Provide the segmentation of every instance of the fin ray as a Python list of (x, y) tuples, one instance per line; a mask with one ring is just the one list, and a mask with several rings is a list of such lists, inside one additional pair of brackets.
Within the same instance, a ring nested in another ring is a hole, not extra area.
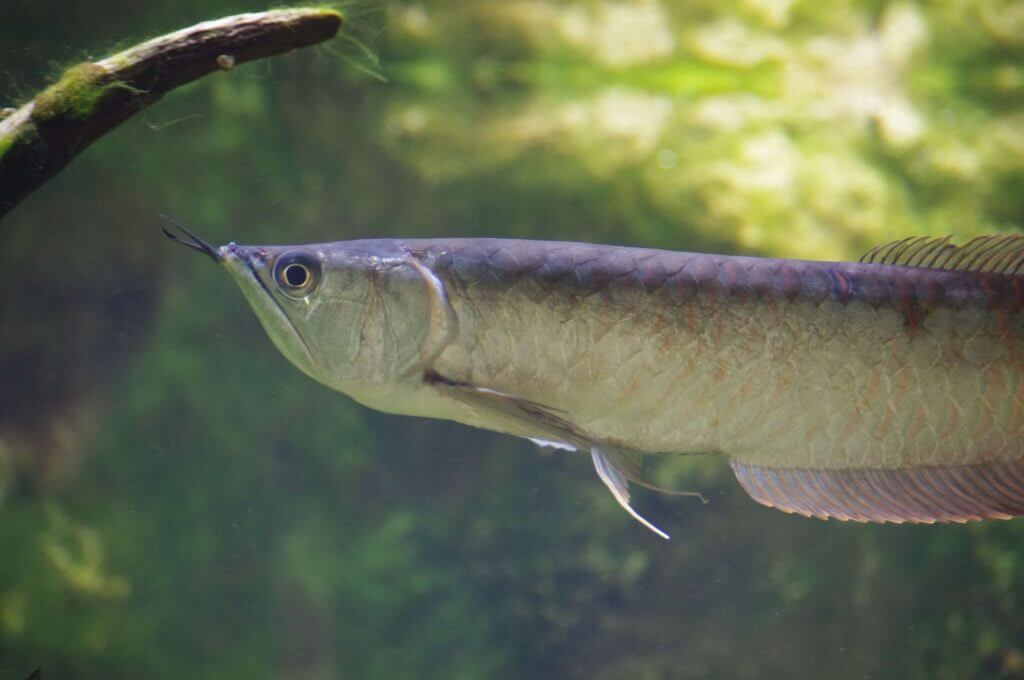
[(950, 236), (938, 237), (917, 237), (905, 238), (875, 247), (860, 258), (860, 262), (870, 264), (898, 265), (921, 268), (997, 273), (1011, 275), (1020, 275), (1024, 266), (1024, 233), (1003, 234), (979, 236), (960, 246), (952, 244)]
[(686, 491), (668, 488), (650, 480), (645, 467), (645, 458), (653, 454), (626, 448), (610, 446), (603, 444), (601, 448), (605, 455), (628, 481), (648, 489), (669, 495), (680, 496), (690, 496), (699, 498), (705, 504), (709, 502), (700, 492)]
[(577, 447), (563, 442), (533, 437), (525, 437), (530, 441), (540, 448), (547, 448), (574, 452), (578, 450)]
[(669, 540), (670, 536), (647, 520), (632, 507), (628, 490), (628, 482), (622, 474), (609, 460), (601, 450), (595, 447), (591, 449), (593, 463), (599, 477), (611, 492), (618, 504), (632, 517), (641, 524), (662, 538)]
[(997, 461), (963, 466), (932, 466), (892, 469), (784, 469), (750, 464), (731, 459), (730, 464), (743, 489), (758, 503), (784, 511), (822, 519), (833, 518), (860, 522), (905, 523), (963, 522), (987, 519), (1005, 519), (1024, 514), (1024, 459), (1015, 461)]

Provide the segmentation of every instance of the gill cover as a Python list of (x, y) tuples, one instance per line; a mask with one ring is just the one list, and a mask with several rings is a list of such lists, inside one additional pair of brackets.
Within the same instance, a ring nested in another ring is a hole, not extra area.
[(296, 248), (261, 248), (267, 253), (272, 274), (271, 294), (313, 357), (317, 379), (342, 391), (349, 391), (360, 386), (382, 385), (419, 372), (441, 352), (454, 334), (455, 318), (448, 303), (443, 283), (424, 265), (393, 241), (344, 242)]

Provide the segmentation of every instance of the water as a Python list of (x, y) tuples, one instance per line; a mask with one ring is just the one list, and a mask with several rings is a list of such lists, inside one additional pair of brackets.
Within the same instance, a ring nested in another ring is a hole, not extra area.
[[(350, 7), (360, 40), (372, 40), (386, 83), (363, 74), (377, 67), (345, 40), (212, 75), (171, 95), (96, 144), (3, 220), (0, 368), (0, 678), (25, 678), (36, 666), (52, 678), (203, 677), (363, 678), (1012, 677), (1024, 673), (1021, 616), (1024, 524), (1019, 521), (936, 527), (862, 526), (787, 517), (754, 504), (719, 460), (672, 461), (663, 481), (705, 493), (710, 504), (637, 492), (639, 509), (674, 536), (667, 544), (628, 519), (597, 480), (585, 456), (539, 452), (527, 443), (454, 425), (374, 414), (302, 376), (276, 353), (227, 275), (161, 238), (157, 213), (173, 214), (213, 242), (302, 242), (378, 236), (486, 235), (583, 240), (682, 249), (818, 258), (854, 258), (874, 244), (911, 234), (974, 235), (1022, 223), (1022, 14), (1016, 5), (966, 1), (949, 7), (771, 2), (677, 3), (649, 2), (398, 3)], [(42, 85), (54, 67), (193, 22), (252, 8), (233, 2), (86, 7), (65, 0), (42, 7), (18, 0), (0, 25), (4, 97), (14, 105)]]

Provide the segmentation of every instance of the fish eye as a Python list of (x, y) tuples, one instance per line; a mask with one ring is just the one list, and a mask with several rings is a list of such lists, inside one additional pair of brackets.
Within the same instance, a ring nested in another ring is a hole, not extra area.
[(282, 255), (275, 264), (274, 277), (277, 286), (286, 296), (296, 299), (301, 299), (310, 295), (318, 286), (320, 278), (320, 267), (318, 262), (310, 255), (304, 252), (293, 252)]
[(291, 287), (301, 288), (305, 286), (311, 278), (311, 274), (309, 270), (304, 264), (292, 263), (283, 269), (282, 273), (284, 281)]

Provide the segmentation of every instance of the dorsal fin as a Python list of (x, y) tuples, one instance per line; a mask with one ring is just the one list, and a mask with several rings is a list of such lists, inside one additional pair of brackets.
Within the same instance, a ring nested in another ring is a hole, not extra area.
[(860, 258), (860, 262), (865, 263), (893, 265), (938, 269), (997, 273), (1013, 275), (1021, 275), (1024, 270), (1024, 234), (1015, 233), (976, 237), (960, 247), (951, 243), (951, 236), (939, 237), (911, 237), (891, 242), (874, 248)]

